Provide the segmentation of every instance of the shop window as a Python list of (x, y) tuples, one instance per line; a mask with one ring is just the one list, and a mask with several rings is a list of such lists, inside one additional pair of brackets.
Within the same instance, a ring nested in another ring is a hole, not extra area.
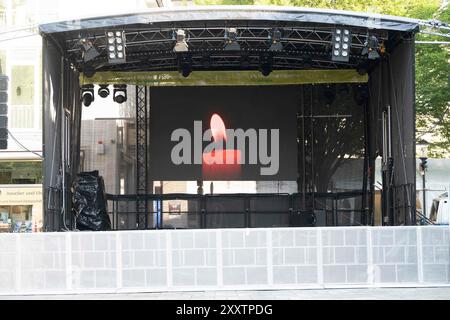
[(33, 225), (32, 224), (32, 205), (13, 205), (9, 206), (0, 206), (0, 232), (32, 232)]

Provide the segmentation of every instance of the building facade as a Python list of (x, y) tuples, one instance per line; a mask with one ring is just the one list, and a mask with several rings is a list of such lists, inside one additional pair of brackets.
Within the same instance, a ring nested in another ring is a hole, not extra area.
[[(136, 11), (164, 5), (170, 5), (169, 1), (144, 0), (124, 1), (112, 0), (90, 1), (85, 0), (73, 1), (47, 0), (0, 0), (0, 55), (1, 67), (0, 74), (4, 74), (9, 78), (8, 101), (8, 148), (0, 151), (0, 232), (21, 232), (38, 231), (42, 229), (42, 194), (41, 189), (42, 175), (42, 41), (37, 32), (37, 25), (44, 22), (63, 20), (80, 17), (106, 15), (127, 11)], [(29, 228), (30, 222), (33, 227)]]

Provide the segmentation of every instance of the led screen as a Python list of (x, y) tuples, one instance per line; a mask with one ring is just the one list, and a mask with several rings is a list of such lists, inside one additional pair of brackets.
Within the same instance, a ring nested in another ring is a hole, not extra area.
[(151, 180), (179, 181), (198, 180), (249, 180), (253, 181), (270, 180), (297, 180), (297, 105), (299, 101), (298, 86), (241, 86), (209, 87), (153, 87), (150, 91), (150, 138), (149, 171)]

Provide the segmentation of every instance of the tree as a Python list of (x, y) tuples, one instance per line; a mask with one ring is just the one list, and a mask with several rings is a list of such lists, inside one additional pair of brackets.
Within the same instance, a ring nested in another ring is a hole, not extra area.
[[(450, 148), (450, 90), (449, 86), (450, 66), (450, 47), (443, 45), (416, 45), (416, 84), (417, 134), (419, 140), (424, 133), (432, 132), (437, 133), (438, 142), (433, 142), (429, 149), (429, 156), (436, 157), (448, 156)], [(196, 4), (237, 5), (276, 5), (310, 7), (337, 9), (395, 15), (427, 20), (436, 19), (446, 22), (450, 22), (450, 7), (447, 0), (395, 0), (389, 1), (381, 0), (253, 0), (195, 0)], [(446, 40), (439, 37), (419, 34), (417, 40), (435, 41)]]

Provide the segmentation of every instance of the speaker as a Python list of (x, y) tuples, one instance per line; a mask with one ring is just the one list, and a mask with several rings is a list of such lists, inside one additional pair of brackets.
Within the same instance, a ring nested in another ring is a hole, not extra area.
[(8, 149), (8, 104), (7, 106), (8, 98), (8, 77), (0, 74), (0, 149)]

